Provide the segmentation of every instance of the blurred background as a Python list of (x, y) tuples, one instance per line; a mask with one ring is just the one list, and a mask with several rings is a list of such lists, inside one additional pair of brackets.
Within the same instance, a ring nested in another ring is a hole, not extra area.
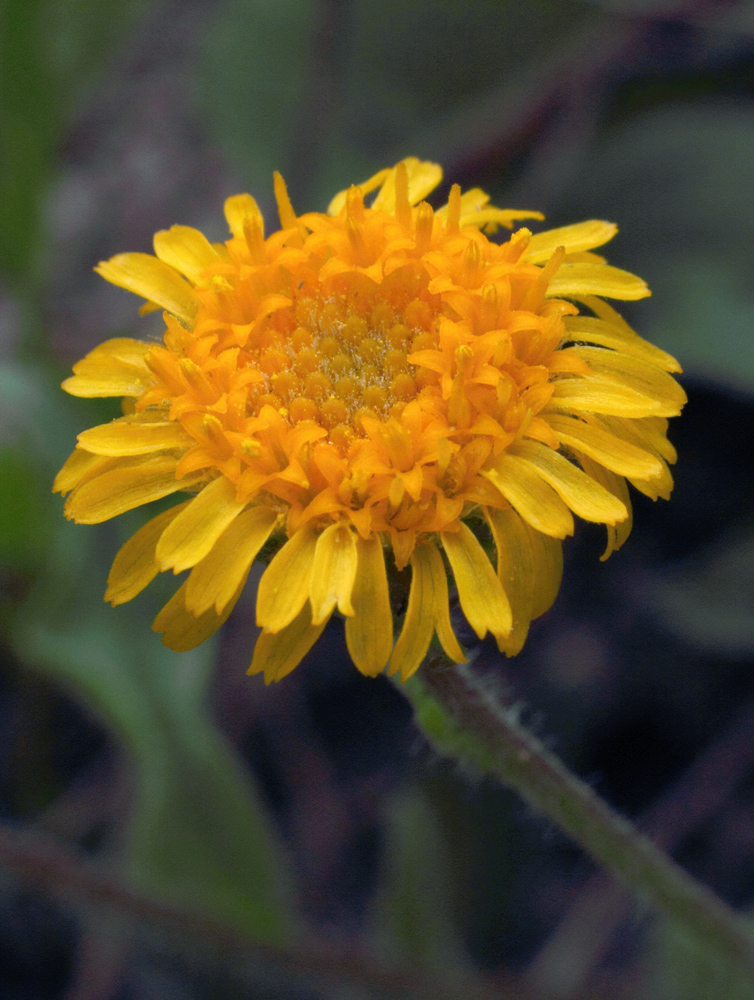
[(154, 231), (181, 222), (224, 240), (222, 201), (233, 192), (252, 191), (273, 225), (272, 170), (283, 172), (297, 211), (324, 209), (334, 192), (409, 154), (439, 161), (449, 183), (483, 186), (500, 206), (543, 210), (549, 227), (597, 216), (620, 224), (608, 259), (646, 278), (654, 296), (623, 310), (641, 334), (680, 358), (690, 402), (669, 433), (679, 451), (676, 492), (668, 505), (636, 497), (635, 532), (623, 550), (601, 565), (602, 531), (582, 524), (566, 547), (565, 582), (555, 608), (534, 625), (523, 654), (509, 661), (485, 644), (477, 661), (537, 733), (582, 777), (734, 907), (754, 903), (754, 347), (754, 3), (692, 0), (159, 0), (1, 0), (0, 31), (0, 998), (111, 1000), (235, 998), (510, 997), (550, 1000), (750, 1000), (754, 987), (716, 965), (594, 867), (578, 849), (506, 791), (432, 754), (413, 724), (408, 703), (387, 679), (366, 680), (350, 665), (336, 620), (305, 662), (279, 686), (245, 676), (255, 636), (252, 584), (216, 642), (181, 656), (165, 650), (148, 625), (175, 585), (160, 579), (135, 601), (115, 610), (101, 602), (110, 561), (146, 515), (137, 511), (97, 528), (70, 525), (49, 486), (82, 429), (117, 415), (117, 402), (67, 398), (58, 387), (74, 362), (107, 336), (159, 334), (160, 317), (137, 318), (138, 301), (94, 275), (95, 263), (123, 250), (149, 252)]

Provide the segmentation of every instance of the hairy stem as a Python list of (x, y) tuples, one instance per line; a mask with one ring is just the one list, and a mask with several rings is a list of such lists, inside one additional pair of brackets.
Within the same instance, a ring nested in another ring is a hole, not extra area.
[(482, 771), (502, 781), (574, 839), (600, 865), (605, 867), (696, 939), (705, 948), (754, 975), (754, 936), (731, 908), (682, 869), (629, 822), (614, 812), (588, 785), (575, 776), (529, 732), (525, 730), (469, 665), (445, 665), (430, 662), (402, 688), (416, 710), (416, 720), (433, 745), (442, 753), (469, 761)]

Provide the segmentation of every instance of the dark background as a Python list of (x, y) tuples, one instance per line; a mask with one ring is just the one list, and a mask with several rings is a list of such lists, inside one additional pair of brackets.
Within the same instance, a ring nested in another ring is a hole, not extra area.
[[(148, 624), (175, 584), (159, 580), (133, 604), (114, 610), (101, 603), (109, 561), (145, 516), (141, 511), (96, 528), (69, 525), (49, 485), (81, 430), (116, 414), (115, 403), (70, 399), (57, 388), (74, 362), (107, 336), (155, 333), (160, 318), (137, 319), (137, 302), (91, 272), (97, 261), (126, 250), (150, 252), (153, 232), (179, 222), (224, 240), (222, 200), (241, 190), (253, 192), (273, 229), (272, 170), (282, 170), (297, 211), (323, 209), (334, 192), (409, 154), (440, 161), (448, 183), (482, 186), (499, 206), (541, 209), (552, 226), (597, 216), (620, 224), (608, 258), (648, 280), (654, 297), (623, 309), (640, 333), (680, 358), (690, 402), (669, 433), (680, 454), (671, 503), (635, 497), (635, 529), (625, 548), (602, 565), (603, 532), (585, 524), (567, 544), (564, 588), (518, 658), (507, 660), (485, 645), (477, 662), (537, 733), (603, 796), (645, 828), (685, 866), (737, 908), (754, 901), (754, 422), (754, 177), (754, 3), (554, 0), (198, 0), (104, 4), (96, 0), (1, 0), (0, 5), (0, 904), (0, 997), (78, 1000), (267, 997), (497, 996), (645, 1000), (749, 1000), (754, 989), (708, 959), (594, 869), (577, 849), (505, 791), (428, 751), (398, 690), (385, 679), (364, 680), (347, 661), (340, 622), (334, 621), (306, 661), (279, 686), (246, 676), (255, 634), (251, 585), (218, 640), (189, 655), (164, 651)], [(296, 912), (294, 931), (280, 932), (283, 910)]]

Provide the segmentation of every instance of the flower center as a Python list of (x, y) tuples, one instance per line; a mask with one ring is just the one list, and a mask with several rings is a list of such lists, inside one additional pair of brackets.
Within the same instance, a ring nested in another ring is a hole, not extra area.
[(277, 316), (276, 326), (296, 324), (291, 333), (270, 331), (269, 344), (259, 351), (257, 366), (265, 377), (253, 407), (258, 412), (265, 403), (274, 406), (294, 424), (304, 420), (313, 420), (327, 430), (329, 440), (341, 450), (356, 436), (363, 436), (359, 418), (366, 413), (383, 418), (400, 416), (407, 402), (416, 397), (421, 389), (440, 380), (435, 373), (408, 363), (410, 353), (437, 347), (435, 324), (439, 302), (422, 287), (417, 295), (403, 283), (392, 281), (393, 289), (382, 288), (379, 300), (365, 292), (298, 299), (285, 317)]

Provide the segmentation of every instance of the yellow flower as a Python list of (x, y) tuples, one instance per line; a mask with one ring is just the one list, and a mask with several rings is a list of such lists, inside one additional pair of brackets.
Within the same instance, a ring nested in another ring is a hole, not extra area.
[[(465, 660), (449, 618), (447, 561), (467, 620), (480, 639), (489, 631), (509, 656), (521, 650), (531, 620), (546, 611), (558, 593), (562, 566), (561, 539), (573, 531), (573, 514), (607, 526), (609, 555), (631, 531), (627, 480), (650, 497), (669, 496), (674, 449), (666, 438), (667, 418), (679, 414), (686, 396), (669, 373), (681, 370), (673, 358), (640, 338), (602, 298), (639, 299), (649, 294), (644, 282), (591, 252), (617, 232), (610, 222), (590, 221), (534, 235), (521, 227), (502, 243), (486, 235), (536, 213), (495, 209), (481, 190), (452, 187), (447, 204), (435, 211), (423, 200), (442, 180), (439, 166), (409, 158), (334, 197), (327, 213), (295, 214), (280, 175), (274, 182), (281, 228), (265, 239), (263, 216), (250, 195), (234, 196), (224, 206), (232, 238), (214, 246), (196, 229), (176, 225), (154, 237), (155, 256), (127, 252), (99, 265), (102, 277), (147, 299), (142, 311), (164, 309), (164, 344), (121, 338), (106, 341), (80, 361), (63, 387), (77, 397), (123, 396), (123, 417), (82, 432), (54, 487), (68, 496), (65, 515), (81, 523), (94, 523), (182, 490), (190, 498), (153, 518), (126, 543), (113, 561), (106, 598), (116, 605), (132, 599), (161, 571), (191, 572), (153, 624), (171, 649), (189, 650), (212, 634), (228, 616), (261, 549), (274, 554), (258, 585), (257, 622), (262, 627), (249, 671), (277, 681), (300, 663), (337, 607), (344, 617), (348, 649), (359, 671), (374, 676), (386, 666), (405, 680), (419, 667), (435, 634), (450, 659)], [(394, 645), (386, 557), (399, 572), (410, 566), (411, 583), (402, 629)], [(496, 570), (484, 548), (496, 548)]]

